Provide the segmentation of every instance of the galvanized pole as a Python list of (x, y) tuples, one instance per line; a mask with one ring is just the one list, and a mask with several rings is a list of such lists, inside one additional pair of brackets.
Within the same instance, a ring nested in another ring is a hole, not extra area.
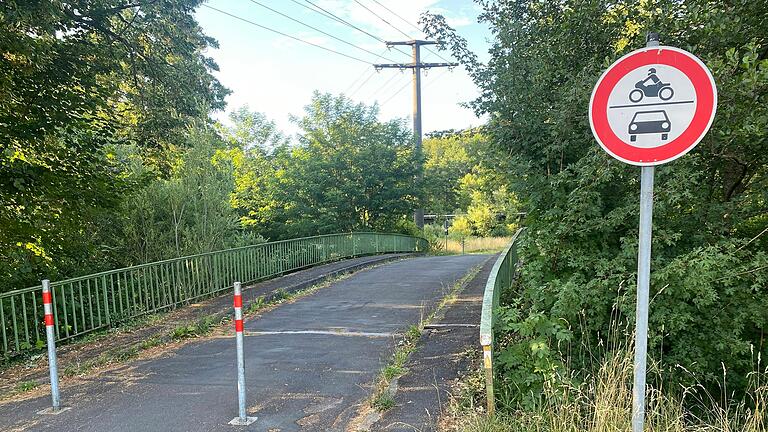
[(246, 410), (246, 389), (244, 365), (243, 334), (242, 299), (241, 286), (241, 282), (234, 282), (234, 301), (235, 321), (236, 339), (237, 361), (237, 378), (238, 400), (238, 416), (229, 422), (229, 424), (238, 426), (249, 425), (256, 421), (257, 417), (248, 417)]
[(52, 308), (52, 296), (50, 288), (50, 281), (46, 279), (42, 281), (42, 298), (44, 309), (44, 319), (46, 330), (46, 338), (49, 366), (52, 402), (52, 407), (37, 412), (40, 414), (58, 414), (69, 408), (62, 408), (60, 402), (60, 398), (58, 372), (56, 352), (54, 320)]
[[(654, 186), (654, 166), (641, 167), (640, 211), (637, 288), (634, 375), (632, 426), (633, 432), (644, 432), (647, 355), (650, 269), (652, 232), (653, 190)], [(659, 35), (655, 33), (648, 33), (647, 47), (659, 46)]]

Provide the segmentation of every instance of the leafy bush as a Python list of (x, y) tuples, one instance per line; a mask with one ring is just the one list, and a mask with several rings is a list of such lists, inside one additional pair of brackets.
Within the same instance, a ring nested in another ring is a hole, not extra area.
[(497, 312), (495, 332), (503, 336), (496, 340), (497, 371), (500, 382), (500, 405), (513, 410), (518, 404), (532, 409), (538, 404), (547, 384), (551, 386), (558, 376), (566, 372), (560, 353), (561, 344), (566, 344), (572, 340), (572, 333), (562, 320), (553, 319), (540, 312), (533, 312), (523, 316), (525, 312), (520, 306), (520, 301), (500, 308)]
[[(428, 34), (448, 44), (481, 89), (481, 96), (471, 104), (480, 113), (490, 115), (487, 130), (492, 142), (507, 154), (509, 185), (526, 210), (528, 231), (519, 257), (525, 262), (520, 286), (515, 288), (521, 314), (513, 321), (521, 325), (540, 314), (553, 323), (563, 323), (580, 343), (557, 349), (554, 357), (576, 371), (591, 370), (590, 348), (602, 344), (615, 329), (622, 329), (616, 339), (631, 338), (634, 320), (639, 194), (638, 169), (614, 160), (596, 145), (585, 113), (594, 84), (606, 66), (629, 51), (644, 46), (647, 32), (660, 31), (662, 44), (686, 48), (710, 66), (721, 98), (711, 131), (689, 155), (656, 169), (649, 352), (672, 385), (699, 382), (716, 393), (723, 364), (728, 371), (728, 391), (743, 392), (751, 366), (751, 349), (768, 356), (765, 332), (768, 316), (768, 234), (768, 63), (768, 2), (730, 2), (722, 0), (656, 0), (644, 2), (575, 0), (557, 1), (519, 0), (479, 3), (495, 37), (487, 64), (482, 64), (439, 15), (424, 16)], [(519, 367), (522, 374), (532, 368), (524, 365), (505, 369), (505, 375)]]

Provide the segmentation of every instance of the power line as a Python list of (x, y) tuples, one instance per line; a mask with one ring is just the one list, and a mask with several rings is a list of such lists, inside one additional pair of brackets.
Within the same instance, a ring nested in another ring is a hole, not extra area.
[(382, 107), (386, 104), (410, 85), (411, 85), (411, 81), (409, 79), (405, 84), (404, 86), (403, 86), (394, 93), (387, 99), (385, 101), (381, 103), (380, 107)]
[(263, 29), (289, 38), (321, 49), (359, 62), (371, 65), (371, 62), (328, 48), (322, 46), (302, 39), (282, 32), (238, 16), (205, 4), (201, 4), (201, 6), (205, 7), (236, 19), (250, 24)]
[(350, 99), (378, 72), (374, 69), (370, 75), (352, 92), (349, 96)]
[(286, 14), (276, 10), (255, 0), (249, 0), (253, 3), (291, 20), (323, 34), (332, 38), (345, 44), (366, 52), (375, 56), (391, 61), (394, 60), (389, 59), (367, 49), (354, 44), (333, 35), (315, 27), (305, 23)]
[(343, 92), (344, 94), (348, 94), (352, 88), (354, 88), (358, 82), (366, 76), (367, 71), (369, 76), (376, 72), (375, 69), (372, 72), (367, 66), (358, 77), (350, 83), (350, 84)]
[(433, 79), (426, 83), (423, 87), (423, 89), (426, 89), (427, 88), (435, 82), (437, 81), (445, 75), (451, 70), (449, 69), (445, 69), (447, 70), (440, 71), (442, 72)]
[(413, 39), (412, 37), (395, 26), (385, 19), (369, 8), (357, 0), (354, 0), (355, 2), (356, 3), (381, 20), (394, 29), (402, 34), (407, 38), (409, 39)]
[[(372, 0), (377, 4), (390, 13), (415, 29), (421, 33), (425, 33), (415, 25), (390, 9), (381, 3), (377, 0)], [(410, 38), (410, 36), (389, 22), (385, 20), (377, 14), (357, 0), (354, 1), (367, 10), (375, 16), (408, 38)], [(450, 62), (450, 61), (438, 53), (427, 47), (425, 47), (426, 50), (446, 62)]]
[(392, 76), (387, 80), (378, 88), (367, 98), (372, 99), (382, 90), (391, 82), (396, 78), (397, 78), (397, 74), (392, 74)]
[[(307, 3), (313, 6), (314, 8), (310, 7), (295, 0), (290, 0), (293, 2), (303, 7), (327, 17), (356, 30), (382, 43), (386, 43), (385, 40), (369, 32), (342, 18), (309, 0), (303, 0)], [(405, 55), (411, 55), (396, 47), (395, 50)]]
[[(343, 23), (339, 18), (332, 14), (316, 9), (313, 8), (297, 0), (290, 0), (294, 3), (313, 12), (317, 13), (327, 18)], [(319, 6), (314, 6), (317, 7)]]
[[(403, 87), (402, 87), (395, 92), (390, 97), (380, 104), (380, 108), (384, 106), (384, 105), (395, 97), (411, 84), (411, 80), (408, 80)], [(441, 74), (435, 77), (435, 79), (427, 83), (423, 87), (424, 89), (428, 87), (435, 82), (447, 74), (450, 70), (443, 70)]]
[(381, 7), (386, 10), (399, 19), (418, 31), (418, 32), (423, 33), (423, 30), (420, 29), (409, 21), (393, 11), (381, 3), (377, 0), (371, 0), (373, 1)]

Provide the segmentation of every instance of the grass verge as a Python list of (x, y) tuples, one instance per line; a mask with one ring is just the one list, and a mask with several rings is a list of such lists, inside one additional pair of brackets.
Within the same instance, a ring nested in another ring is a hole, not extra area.
[[(463, 392), (456, 400), (448, 430), (463, 432), (499, 432), (504, 431), (529, 432), (628, 432), (632, 430), (631, 420), (633, 363), (631, 353), (617, 352), (605, 360), (597, 372), (589, 376), (580, 384), (573, 384), (564, 378), (550, 385), (537, 407), (509, 412), (501, 412), (491, 418), (482, 413), (483, 385), (479, 375), (465, 378), (463, 387), (475, 389)], [(707, 394), (700, 386), (684, 389), (674, 395), (667, 389), (652, 389), (648, 392), (645, 430), (665, 432), (768, 432), (768, 384), (765, 380), (768, 372), (762, 371), (751, 377), (754, 383), (747, 397), (741, 400), (730, 401)]]

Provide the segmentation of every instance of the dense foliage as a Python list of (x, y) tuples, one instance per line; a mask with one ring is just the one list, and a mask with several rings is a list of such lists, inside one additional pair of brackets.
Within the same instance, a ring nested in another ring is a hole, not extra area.
[(409, 231), (408, 215), (419, 196), (412, 186), (418, 164), (411, 150), (412, 136), (400, 121), (378, 122), (378, 109), (326, 94), (316, 94), (297, 123), (302, 130), (295, 141), (285, 136), (263, 115), (244, 108), (234, 111), (226, 125), (213, 123), (209, 115), (223, 108), (227, 92), (211, 74), (218, 66), (203, 53), (217, 42), (204, 35), (193, 16), (199, 0), (168, 0), (160, 1), (80, 0), (63, 2), (13, 1), (0, 3), (0, 277), (0, 292), (27, 287), (44, 278), (57, 279), (150, 261), (300, 235), (357, 230)]
[[(65, 269), (86, 269), (105, 263), (98, 227), (119, 205), (121, 194), (131, 185), (124, 183), (112, 149), (120, 145), (135, 145), (150, 155), (179, 142), (187, 127), (196, 120), (206, 118), (209, 110), (222, 107), (226, 91), (210, 73), (217, 66), (201, 52), (215, 43), (203, 34), (191, 14), (198, 0), (147, 1), (131, 3), (115, 0), (60, 2), (38, 1), (8, 1), (0, 4), (0, 184), (0, 285), (4, 290), (36, 278), (43, 270), (52, 277)], [(161, 156), (153, 159), (161, 172), (168, 171)]]
[(765, 332), (768, 316), (768, 97), (768, 3), (751, 1), (674, 0), (628, 1), (580, 0), (479, 1), (494, 37), (489, 64), (481, 64), (440, 16), (427, 15), (423, 20), (430, 34), (446, 42), (467, 68), (483, 94), (473, 104), (477, 112), (491, 115), (487, 130), (494, 144), (510, 154), (509, 184), (524, 204), (528, 229), (521, 254), (524, 264), (521, 282), (508, 295), (502, 315), (501, 377), (518, 401), (532, 402), (547, 380), (567, 364), (576, 371), (589, 370), (596, 349), (630, 339), (634, 314), (637, 242), (639, 170), (612, 159), (599, 148), (590, 133), (586, 112), (591, 90), (602, 71), (621, 55), (644, 45), (647, 31), (660, 32), (662, 44), (682, 47), (700, 57), (711, 68), (720, 96), (717, 116), (709, 134), (691, 154), (656, 170), (649, 353), (659, 363), (667, 379), (689, 384), (696, 380), (710, 386), (723, 381), (723, 366), (729, 391), (744, 389), (749, 372), (756, 367), (757, 353), (768, 354)]
[(270, 238), (286, 238), (343, 231), (367, 230), (402, 231), (410, 228), (407, 215), (418, 199), (412, 186), (418, 167), (412, 144), (412, 134), (401, 121), (379, 122), (377, 108), (353, 103), (345, 97), (316, 93), (306, 109), (303, 117), (296, 120), (301, 129), (298, 143), (294, 145), (280, 145), (269, 151), (242, 151), (237, 157), (239, 165), (259, 168), (244, 170), (237, 180), (236, 205), (241, 212), (243, 224)]
[(454, 215), (449, 221), (450, 236), (459, 239), (469, 236), (502, 236), (509, 235), (517, 220), (519, 209), (516, 197), (509, 189), (506, 168), (509, 159), (496, 147), (489, 145), (490, 141), (488, 135), (479, 129), (455, 132), (453, 131), (434, 133), (424, 140), (423, 146), (425, 158), (423, 192), (427, 214), (435, 214), (437, 218), (435, 226), (427, 226), (425, 233), (428, 238), (443, 236), (442, 215)]

